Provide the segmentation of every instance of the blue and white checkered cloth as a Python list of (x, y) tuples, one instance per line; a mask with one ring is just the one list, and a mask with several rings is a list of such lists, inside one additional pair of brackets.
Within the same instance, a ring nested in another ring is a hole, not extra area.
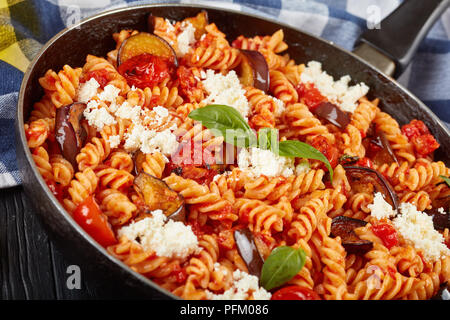
[[(54, 35), (65, 27), (72, 25), (79, 18), (84, 18), (105, 10), (146, 3), (169, 2), (196, 3), (250, 12), (277, 19), (298, 28), (331, 41), (348, 50), (352, 50), (354, 42), (367, 27), (367, 18), (374, 12), (369, 9), (376, 5), (380, 10), (380, 19), (384, 18), (401, 3), (401, 0), (242, 0), (216, 1), (148, 1), (117, 0), (0, 0), (0, 73), (2, 77), (0, 84), (0, 188), (12, 187), (21, 184), (16, 160), (14, 142), (14, 117), (20, 83), (27, 66), (42, 45)], [(433, 27), (427, 37), (422, 43), (412, 63), (398, 81), (408, 88), (435, 112), (443, 121), (450, 122), (450, 8)]]

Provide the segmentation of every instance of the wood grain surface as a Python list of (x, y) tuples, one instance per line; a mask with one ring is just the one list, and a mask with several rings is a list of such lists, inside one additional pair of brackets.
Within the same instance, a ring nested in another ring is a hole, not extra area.
[[(88, 273), (84, 271), (85, 262), (81, 258), (77, 261), (69, 260), (54, 241), (47, 233), (39, 218), (32, 207), (30, 201), (20, 187), (0, 190), (0, 299), (84, 299), (132, 299), (139, 298), (130, 289), (122, 287), (119, 280), (115, 283), (101, 281), (98, 274)], [(80, 267), (81, 273), (81, 289), (71, 289), (66, 286), (67, 279), (70, 275), (66, 269), (71, 265), (76, 265)]]

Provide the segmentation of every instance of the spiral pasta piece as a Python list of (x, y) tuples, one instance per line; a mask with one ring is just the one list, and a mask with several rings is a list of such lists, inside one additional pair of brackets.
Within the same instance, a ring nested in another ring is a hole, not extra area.
[(133, 216), (134, 213), (137, 209), (136, 205), (124, 194), (119, 191), (115, 189), (105, 189), (98, 194), (101, 205), (103, 211), (108, 218), (109, 222), (114, 226), (122, 225), (129, 221)]
[(284, 118), (285, 128), (282, 128), (281, 135), (287, 138), (298, 138), (302, 140), (309, 139), (319, 135), (321, 135), (325, 137), (329, 143), (334, 144), (335, 142), (335, 136), (329, 132), (326, 126), (322, 125), (319, 119), (316, 118), (309, 110), (307, 106), (301, 103), (295, 103), (287, 106), (286, 110), (284, 113)]
[(44, 89), (46, 93), (49, 97), (52, 103), (56, 108), (73, 103), (74, 99), (76, 96), (82, 69), (78, 68), (74, 69), (67, 65), (64, 65), (63, 69), (57, 73), (52, 70), (48, 70), (43, 77), (39, 78), (39, 83)]
[(55, 154), (50, 157), (50, 162), (52, 169), (54, 180), (59, 183), (63, 186), (68, 186), (71, 181), (73, 177), (74, 173), (74, 170), (72, 164), (68, 161), (61, 155), (57, 154)]
[(287, 105), (292, 103), (296, 103), (298, 100), (298, 93), (290, 82), (282, 72), (276, 70), (272, 70), (269, 72), (270, 78), (270, 91), (274, 96), (282, 101)]
[(96, 190), (98, 183), (98, 179), (96, 175), (92, 169), (88, 168), (80, 172), (76, 172), (74, 180), (73, 178), (68, 189), (69, 198), (64, 199), (64, 204), (67, 210), (71, 212), (81, 203)]

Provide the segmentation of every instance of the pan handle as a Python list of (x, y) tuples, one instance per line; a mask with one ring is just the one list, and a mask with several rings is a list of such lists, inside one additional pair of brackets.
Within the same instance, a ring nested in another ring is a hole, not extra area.
[[(449, 6), (450, 0), (404, 0), (400, 6), (387, 17), (381, 21), (379, 29), (369, 29), (362, 34), (359, 40), (359, 44), (364, 43), (374, 48), (394, 61), (395, 65), (395, 71), (394, 76), (399, 76), (405, 69), (411, 61), (419, 45), (429, 30), (447, 7)], [(392, 66), (388, 73), (392, 73), (394, 69)]]

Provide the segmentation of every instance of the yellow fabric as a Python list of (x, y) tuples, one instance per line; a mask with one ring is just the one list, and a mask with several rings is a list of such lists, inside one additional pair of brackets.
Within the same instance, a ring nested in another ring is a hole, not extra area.
[(23, 72), (25, 72), (30, 62), (28, 58), (24, 54), (18, 44), (14, 29), (10, 21), (9, 7), (25, 0), (0, 0), (0, 59), (9, 64), (13, 66)]

